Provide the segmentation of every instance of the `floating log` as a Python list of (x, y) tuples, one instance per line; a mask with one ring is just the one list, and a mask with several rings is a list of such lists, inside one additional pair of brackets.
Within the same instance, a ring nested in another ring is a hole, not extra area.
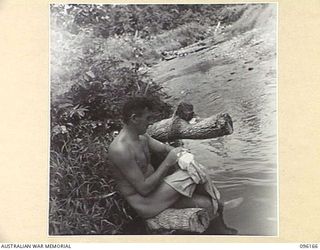
[(195, 123), (192, 124), (178, 116), (174, 116), (171, 118), (162, 120), (148, 127), (147, 133), (154, 138), (160, 141), (173, 141), (179, 139), (205, 139), (214, 138), (226, 135), (233, 134), (233, 125), (231, 117), (226, 113), (215, 116), (212, 116), (204, 119), (200, 119)]
[(198, 208), (173, 209), (170, 208), (165, 210), (156, 216), (152, 218), (146, 220), (147, 228), (152, 231), (163, 230), (180, 230), (184, 231), (191, 232), (203, 233), (208, 227), (210, 223), (209, 214), (204, 210), (206, 209)]

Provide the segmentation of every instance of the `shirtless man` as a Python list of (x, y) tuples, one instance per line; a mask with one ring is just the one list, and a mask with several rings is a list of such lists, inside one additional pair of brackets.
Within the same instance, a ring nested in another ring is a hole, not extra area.
[[(153, 217), (169, 207), (178, 208), (197, 207), (201, 207), (206, 209), (213, 218), (213, 211), (211, 199), (207, 196), (195, 193), (192, 198), (183, 196), (163, 181), (169, 170), (178, 162), (177, 153), (183, 150), (182, 148), (174, 148), (168, 145), (162, 143), (152, 138), (146, 133), (147, 127), (151, 124), (152, 116), (152, 106), (147, 98), (140, 97), (131, 99), (124, 105), (122, 114), (124, 124), (123, 128), (111, 144), (109, 148), (109, 158), (113, 164), (116, 180), (118, 184), (119, 190), (127, 201), (141, 217), (146, 218)], [(150, 163), (150, 152), (157, 154), (166, 154), (167, 156), (156, 170)]]

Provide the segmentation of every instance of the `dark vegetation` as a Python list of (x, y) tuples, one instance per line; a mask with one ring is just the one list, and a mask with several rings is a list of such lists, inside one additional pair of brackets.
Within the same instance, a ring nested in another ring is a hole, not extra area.
[(146, 69), (158, 61), (163, 50), (178, 49), (213, 35), (212, 30), (219, 20), (226, 24), (237, 20), (245, 10), (245, 5), (67, 5), (53, 4), (51, 8), (51, 136), (50, 159), (50, 191), (49, 234), (54, 235), (87, 234), (122, 234), (134, 215), (117, 191), (108, 162), (107, 155), (108, 146), (112, 140), (114, 132), (120, 130), (121, 126), (120, 110), (123, 103), (130, 96), (150, 96), (158, 108), (155, 119), (167, 118), (172, 112), (171, 106), (164, 101), (169, 97), (161, 87), (148, 76)]

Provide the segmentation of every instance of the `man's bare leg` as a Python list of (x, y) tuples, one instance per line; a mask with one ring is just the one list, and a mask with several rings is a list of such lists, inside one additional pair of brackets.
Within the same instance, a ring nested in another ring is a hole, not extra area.
[[(234, 199), (233, 199), (223, 202), (220, 199), (219, 203), (219, 207), (224, 208), (222, 209), (227, 210), (235, 208), (239, 206), (243, 201), (243, 197), (239, 197)], [(208, 196), (208, 192), (205, 189), (203, 185), (198, 185), (196, 188), (195, 193), (205, 196)]]
[[(144, 197), (138, 194), (133, 195), (126, 198), (130, 205), (137, 211), (139, 215), (145, 218), (149, 218), (155, 216), (170, 207), (173, 208), (204, 208), (208, 212), (210, 220), (218, 216), (214, 212), (212, 200), (210, 196), (201, 194), (194, 193), (191, 198), (183, 196), (165, 182), (162, 182), (156, 190), (152, 193), (146, 197)], [(240, 205), (244, 198), (233, 199), (222, 204), (219, 203), (219, 210), (225, 209), (225, 210), (229, 209), (234, 208)]]
[(139, 215), (145, 219), (153, 217), (157, 215), (166, 209), (172, 206), (178, 199), (183, 196), (165, 182), (162, 182), (157, 188), (156, 190), (147, 196), (144, 197), (139, 194), (137, 194), (126, 197), (126, 199), (130, 205), (134, 208)]
[(211, 220), (216, 217), (216, 214), (214, 214), (213, 203), (212, 205), (212, 200), (209, 196), (205, 195), (198, 194), (194, 194), (191, 198), (183, 196), (176, 202), (174, 203), (172, 207), (181, 209), (184, 208), (202, 208), (206, 210), (209, 216), (210, 220)]
[[(218, 214), (215, 214), (214, 211), (212, 200), (208, 195), (199, 194), (195, 193), (191, 198), (183, 196), (176, 202), (174, 203), (172, 207), (175, 208), (193, 208), (195, 207), (200, 208), (204, 208), (208, 212), (210, 220), (214, 219)], [(232, 209), (238, 207), (243, 201), (243, 197), (238, 197), (240, 198), (233, 199), (225, 202), (219, 201), (218, 204), (218, 213), (222, 212), (222, 210), (227, 210)]]

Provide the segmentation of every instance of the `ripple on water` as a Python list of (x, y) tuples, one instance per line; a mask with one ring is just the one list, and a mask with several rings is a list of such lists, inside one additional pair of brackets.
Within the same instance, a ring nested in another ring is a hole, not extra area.
[(274, 61), (263, 61), (263, 64), (254, 66), (254, 70), (249, 71), (240, 64), (233, 62), (228, 65), (216, 65), (206, 68), (205, 73), (195, 72), (191, 82), (184, 82), (184, 89), (190, 89), (189, 99), (195, 106), (195, 111), (200, 117), (205, 117), (220, 113), (229, 113), (233, 120), (234, 130), (233, 134), (218, 138), (206, 140), (184, 140), (186, 147), (191, 149), (201, 163), (208, 167), (209, 172), (222, 194), (224, 200), (242, 196), (246, 198), (243, 204), (239, 209), (226, 214), (226, 221), (242, 232), (249, 234), (272, 234), (275, 230), (277, 183), (277, 130), (276, 81)]

